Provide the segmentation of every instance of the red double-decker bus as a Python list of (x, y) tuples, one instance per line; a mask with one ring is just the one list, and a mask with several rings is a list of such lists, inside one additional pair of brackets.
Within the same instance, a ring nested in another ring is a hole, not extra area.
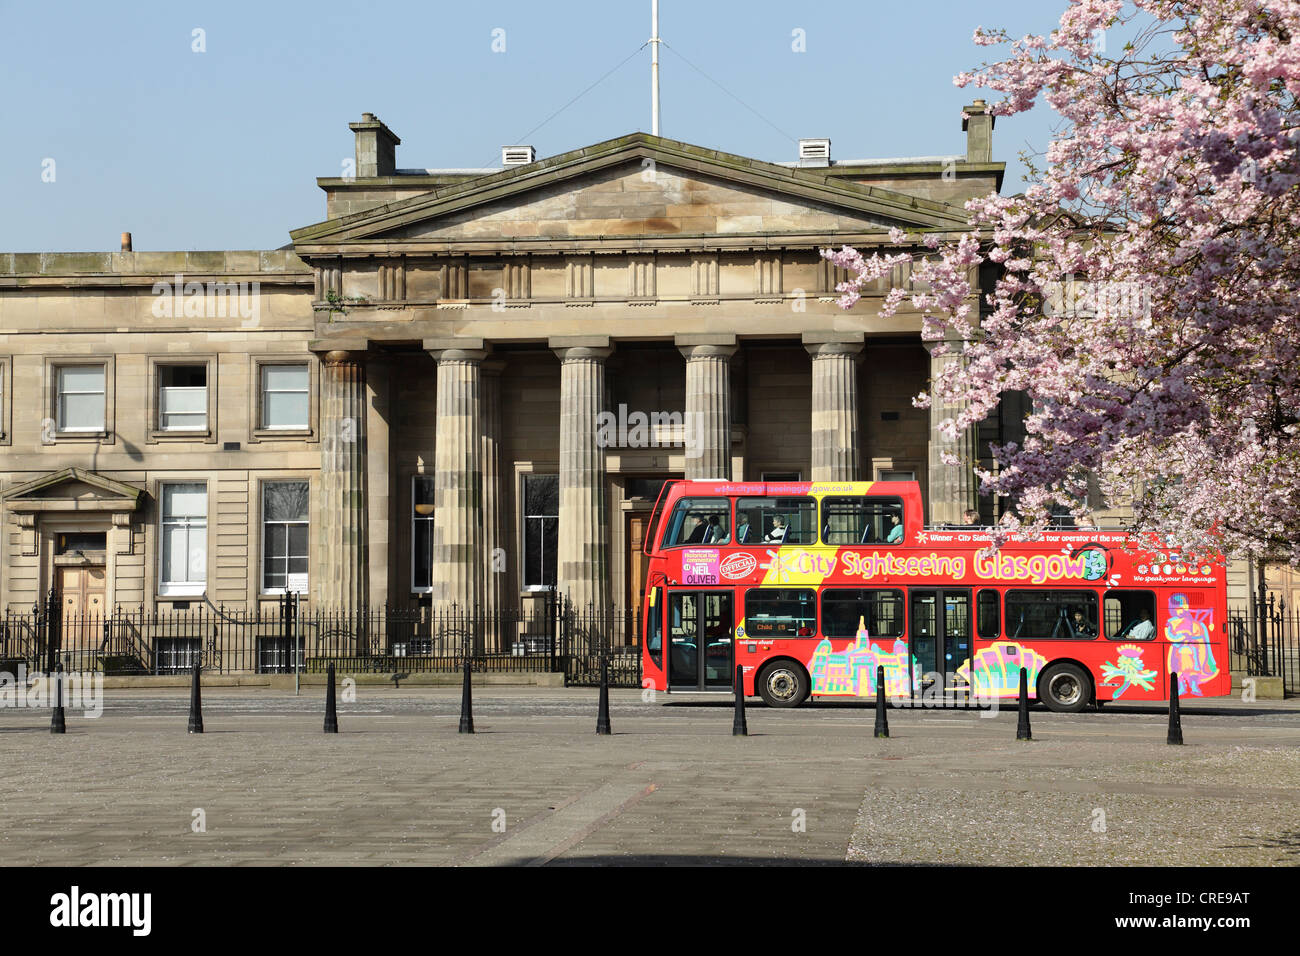
[(1028, 672), (1029, 693), (1054, 711), (1076, 712), (1094, 702), (1168, 699), (1170, 675), (1176, 673), (1181, 697), (1228, 694), (1225, 569), (1221, 560), (1191, 564), (1118, 531), (1082, 528), (1050, 532), (1041, 541), (1006, 543), (997, 553), (988, 552), (989, 528), (923, 525), (920, 486), (913, 482), (756, 483), (675, 481), (662, 491), (645, 549), (649, 559), (643, 628), (643, 683), (660, 690), (732, 690), (737, 664), (743, 667), (744, 691), (775, 707), (795, 707), (809, 697), (874, 697), (877, 668), (883, 665), (890, 699), (987, 699), (1017, 697), (1021, 667)]

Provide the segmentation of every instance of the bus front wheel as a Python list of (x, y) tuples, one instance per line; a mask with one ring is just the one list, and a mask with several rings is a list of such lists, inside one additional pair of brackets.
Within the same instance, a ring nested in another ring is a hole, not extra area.
[(805, 700), (808, 695), (808, 678), (803, 668), (796, 663), (788, 661), (777, 661), (768, 665), (761, 671), (757, 682), (759, 695), (769, 707), (786, 708), (797, 706)]
[(1087, 673), (1081, 668), (1072, 664), (1058, 664), (1049, 668), (1039, 680), (1039, 697), (1049, 710), (1062, 713), (1077, 713), (1083, 710), (1089, 702), (1091, 685)]

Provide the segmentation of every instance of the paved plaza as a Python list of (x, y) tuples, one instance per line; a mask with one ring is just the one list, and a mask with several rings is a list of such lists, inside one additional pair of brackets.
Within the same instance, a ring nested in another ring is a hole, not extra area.
[(1158, 707), (1117, 706), (1074, 716), (1033, 710), (1033, 742), (1016, 742), (1014, 708), (984, 719), (971, 712), (890, 710), (891, 739), (875, 740), (871, 706), (833, 702), (779, 712), (750, 703), (748, 738), (731, 737), (731, 698), (662, 694), (649, 704), (635, 691), (612, 692), (613, 737), (596, 737), (594, 689), (483, 687), (475, 698), (476, 735), (458, 735), (458, 688), (358, 688), (357, 700), (339, 704), (340, 735), (323, 734), (323, 689), (313, 686), (297, 697), (263, 690), (205, 689), (205, 735), (186, 735), (187, 690), (109, 690), (103, 715), (93, 720), (69, 710), (67, 736), (50, 736), (48, 710), (0, 710), (0, 742), (7, 768), (0, 780), (0, 851), (8, 865), (309, 865), (336, 864), (541, 865), (647, 863), (1295, 865), (1300, 862), (1300, 702), (1195, 701), (1184, 705), (1185, 747), (1165, 745), (1166, 716)]

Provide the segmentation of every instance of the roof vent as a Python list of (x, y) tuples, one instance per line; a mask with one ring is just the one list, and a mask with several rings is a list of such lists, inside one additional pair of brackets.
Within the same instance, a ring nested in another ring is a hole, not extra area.
[(502, 165), (507, 167), (525, 165), (535, 162), (535, 150), (533, 146), (516, 146), (502, 146)]
[(799, 139), (799, 166), (826, 167), (830, 165), (830, 152), (831, 140), (824, 138), (817, 139)]

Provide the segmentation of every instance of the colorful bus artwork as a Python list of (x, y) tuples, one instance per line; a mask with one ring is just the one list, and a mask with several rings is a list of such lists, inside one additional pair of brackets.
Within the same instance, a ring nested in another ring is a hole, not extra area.
[(742, 668), (745, 695), (759, 695), (771, 707), (793, 707), (812, 697), (874, 698), (877, 668), (884, 667), (888, 697), (913, 701), (936, 694), (979, 699), (1016, 697), (1022, 667), (1028, 673), (1029, 693), (1054, 711), (1074, 712), (1112, 700), (1167, 700), (1173, 673), (1181, 696), (1210, 697), (1228, 694), (1225, 568), (1222, 560), (1188, 560), (1117, 531), (1082, 528), (1048, 532), (1041, 541), (1008, 543), (992, 553), (987, 527), (923, 526), (921, 491), (916, 482), (726, 482), (674, 481), (661, 492), (645, 547), (649, 561), (643, 612), (643, 673), (646, 685), (661, 690), (733, 690), (737, 666)]

